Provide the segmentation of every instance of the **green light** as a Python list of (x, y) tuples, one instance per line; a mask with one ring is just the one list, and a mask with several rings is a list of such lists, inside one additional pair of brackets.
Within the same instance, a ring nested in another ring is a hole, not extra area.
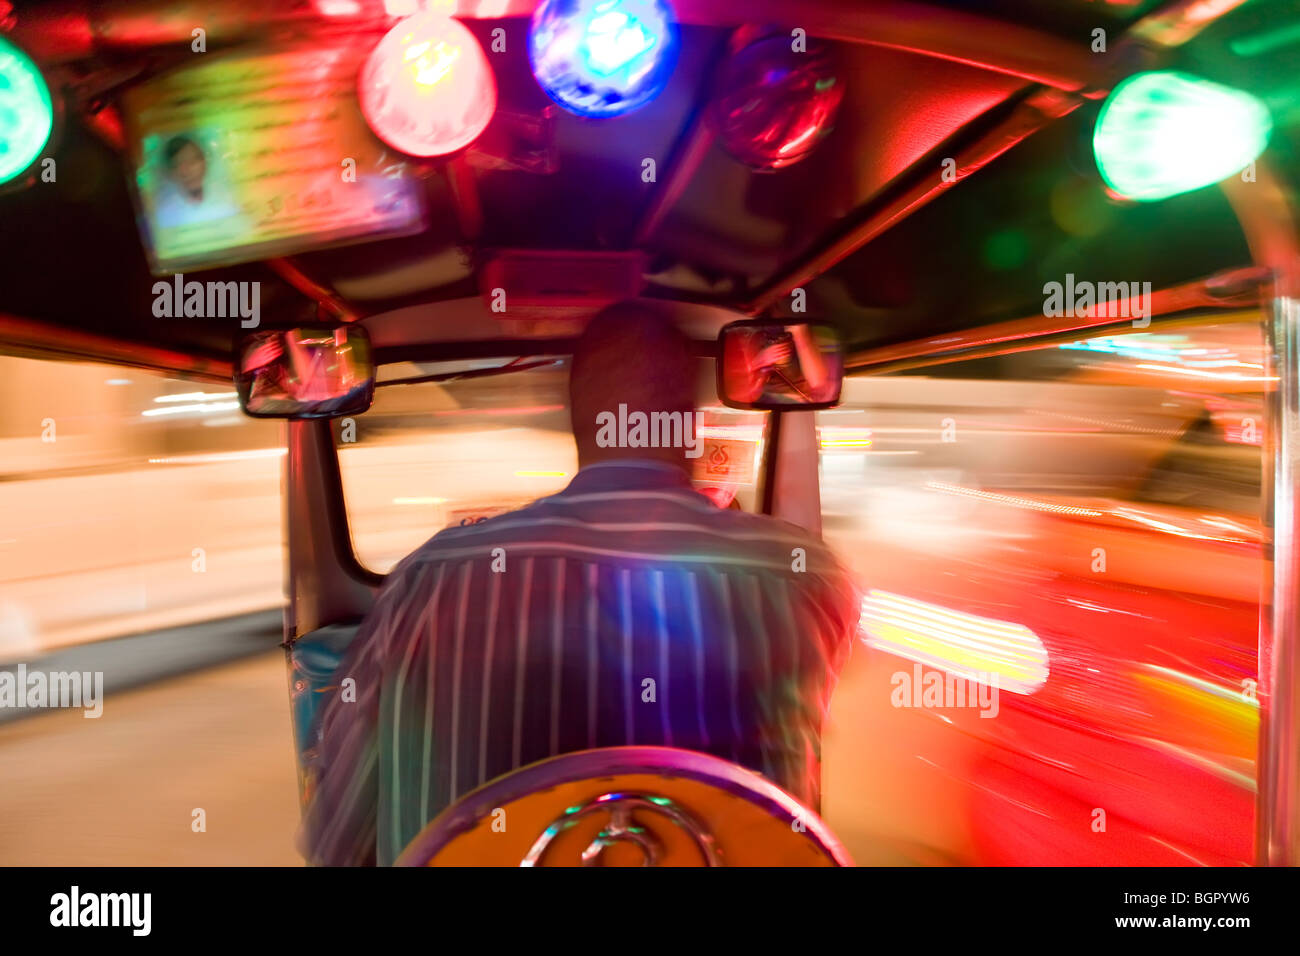
[(1230, 39), (1227, 46), (1234, 55), (1242, 57), (1252, 57), (1270, 52), (1300, 40), (1300, 23), (1292, 23), (1256, 34)]
[(1177, 71), (1144, 72), (1127, 78), (1113, 90), (1100, 111), (1093, 138), (1094, 153), (1102, 178), (1116, 194), (1138, 201), (1155, 201), (1210, 185), (1242, 170), (1264, 150), (1273, 128), (1267, 107), (1251, 94)]
[(53, 108), (49, 90), (36, 65), (19, 49), (0, 37), (0, 185), (22, 174), (38, 157), (48, 141), (53, 127)]
[(982, 247), (982, 258), (985, 265), (992, 269), (1002, 271), (1018, 269), (1027, 261), (1031, 249), (1025, 233), (1013, 228), (997, 231), (986, 238)]

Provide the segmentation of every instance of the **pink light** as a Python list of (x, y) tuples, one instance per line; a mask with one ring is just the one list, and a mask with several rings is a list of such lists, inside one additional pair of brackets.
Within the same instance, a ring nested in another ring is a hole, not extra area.
[(358, 16), (361, 12), (361, 6), (358, 0), (316, 0), (315, 5), (318, 13), (324, 16), (351, 17)]
[(496, 81), (480, 43), (462, 23), (439, 13), (421, 13), (397, 23), (373, 49), (361, 72), (357, 86), (361, 109), (372, 130), (387, 144), (414, 157), (447, 156), (471, 144), (483, 131), (496, 111)]

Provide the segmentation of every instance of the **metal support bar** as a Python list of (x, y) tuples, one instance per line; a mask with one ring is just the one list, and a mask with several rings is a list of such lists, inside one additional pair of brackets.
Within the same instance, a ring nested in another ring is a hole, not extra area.
[(942, 180), (939, 164), (935, 162), (921, 172), (918, 164), (912, 167), (913, 183), (882, 205), (873, 209), (839, 236), (802, 257), (769, 281), (741, 308), (749, 314), (761, 313), (781, 297), (829, 269), (972, 173), (983, 167), (1046, 125), (1076, 108), (1083, 100), (1053, 91), (1044, 91), (1019, 104), (1011, 114), (972, 144), (955, 152), (956, 167), (955, 178), (952, 182)]
[[(795, 8), (786, 0), (674, 0), (677, 21), (686, 25), (733, 27), (755, 23), (772, 23), (805, 29), (809, 35), (851, 42), (866, 42), (956, 61), (1068, 90), (1082, 89), (1095, 66), (1088, 47), (1029, 27), (956, 9), (906, 0), (877, 0), (871, 3), (847, 3), (842, 0), (803, 0)], [(16, 18), (15, 39), (44, 63), (80, 58), (108, 49), (128, 49), (190, 42), (193, 28), (203, 26), (210, 44), (238, 42), (270, 33), (310, 29), (313, 25), (381, 29), (394, 20), (376, 0), (338, 7), (338, 12), (323, 16), (313, 3), (268, 3), (261, 0), (109, 0), (101, 3), (69, 0), (26, 11)], [(464, 19), (530, 17), (540, 0), (457, 0), (453, 15)]]
[(1300, 299), (1284, 296), (1275, 299), (1269, 323), (1269, 336), (1277, 385), (1267, 422), (1268, 448), (1272, 453), (1270, 483), (1272, 547), (1271, 601), (1262, 606), (1268, 610), (1261, 628), (1259, 663), (1261, 714), (1257, 800), (1257, 860), (1262, 865), (1293, 866), (1300, 862), (1300, 754), (1296, 745), (1300, 738), (1300, 541), (1300, 510), (1297, 506), (1297, 494), (1300, 489)]
[(369, 610), (383, 577), (360, 567), (353, 551), (331, 421), (286, 421), (287, 447), (283, 476), (287, 551), (286, 581), (289, 585), (286, 642), (326, 625), (357, 620)]
[[(632, 236), (632, 246), (643, 248), (661, 225), (671, 209), (686, 191), (713, 145), (716, 137), (707, 115), (713, 93), (714, 78), (710, 70), (697, 94), (695, 104), (672, 152), (668, 177), (655, 189), (638, 220)], [(717, 59), (722, 62), (764, 34), (764, 29), (749, 23), (733, 31), (724, 46), (719, 49)]]
[(481, 237), (484, 227), (484, 215), (475, 172), (463, 154), (447, 162), (443, 170), (446, 177), (462, 238), (471, 243), (477, 241)]
[(660, 226), (670, 210), (685, 191), (714, 142), (714, 136), (703, 116), (702, 106), (690, 122), (681, 142), (673, 154), (668, 178), (655, 190), (638, 223), (633, 238), (632, 247), (643, 247)]
[(274, 258), (265, 261), (267, 265), (289, 284), (301, 293), (315, 301), (325, 311), (344, 323), (356, 322), (362, 318), (362, 314), (332, 289), (314, 280), (291, 260), (286, 258)]
[(766, 453), (763, 465), (760, 510), (760, 514), (773, 515), (777, 493), (778, 471), (778, 458), (781, 446), (781, 429), (785, 412), (780, 410), (774, 410), (769, 413), (769, 420), (766, 438)]
[(819, 539), (822, 535), (822, 520), (819, 473), (820, 454), (815, 410), (795, 410), (771, 413), (780, 416), (780, 441), (767, 452), (774, 464), (771, 473), (773, 487), (771, 503), (767, 513), (803, 528)]
[(1022, 78), (1026, 81), (1069, 91), (1083, 90), (1096, 70), (1096, 61), (1086, 43), (1066, 40), (1031, 27), (959, 9), (905, 0), (879, 0), (869, 3), (849, 3), (842, 0), (803, 0), (794, 6), (786, 0), (674, 0), (680, 22), (710, 25), (740, 26), (749, 23), (768, 23), (804, 29), (808, 35), (846, 42), (877, 45), (961, 63)]
[[(1095, 335), (1105, 331), (1133, 331), (1134, 303), (1130, 300), (1102, 310), (1092, 306), (1084, 316), (1052, 318), (1039, 313), (1022, 318), (856, 352), (847, 358), (845, 367), (856, 371), (868, 369), (877, 374), (1013, 353), (1074, 340), (1082, 334)], [(1261, 301), (1260, 285), (1269, 281), (1273, 272), (1267, 268), (1250, 267), (1222, 272), (1198, 281), (1155, 291), (1150, 298), (1150, 319), (1162, 329), (1185, 324), (1204, 324), (1204, 309), (1240, 309), (1255, 306)], [(1178, 315), (1194, 310), (1198, 313), (1192, 316)], [(1161, 315), (1179, 317), (1158, 319)], [(1253, 313), (1248, 320), (1258, 321)]]
[(183, 375), (191, 378), (229, 384), (232, 379), (233, 371), (231, 361), (189, 354), (145, 343), (128, 341), (76, 330), (59, 325), (7, 315), (0, 313), (0, 352), (37, 357), (102, 362)]
[(1262, 588), (1258, 662), (1260, 715), (1256, 817), (1256, 861), (1264, 865), (1293, 866), (1300, 864), (1300, 508), (1296, 499), (1300, 492), (1300, 236), (1289, 196), (1294, 188), (1261, 158), (1253, 183), (1231, 178), (1223, 184), (1256, 261), (1273, 272), (1272, 309), (1267, 321), (1271, 371), (1278, 384), (1267, 402), (1264, 521), (1271, 534), (1271, 560)]

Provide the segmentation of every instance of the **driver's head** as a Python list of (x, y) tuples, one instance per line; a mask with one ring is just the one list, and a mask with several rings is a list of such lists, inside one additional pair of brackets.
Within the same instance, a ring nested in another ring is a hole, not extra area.
[(575, 346), (570, 375), (570, 402), (573, 430), (578, 449), (580, 466), (623, 458), (650, 458), (690, 467), (683, 448), (619, 447), (616, 443), (604, 448), (597, 442), (598, 416), (605, 412), (618, 416), (620, 404), (627, 406), (627, 413), (686, 413), (695, 411), (697, 365), (687, 338), (669, 321), (641, 303), (627, 301), (604, 308), (588, 324)]

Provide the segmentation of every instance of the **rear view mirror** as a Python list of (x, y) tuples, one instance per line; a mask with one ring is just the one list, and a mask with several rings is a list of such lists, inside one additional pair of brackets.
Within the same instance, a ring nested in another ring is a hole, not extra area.
[(304, 328), (258, 332), (243, 341), (238, 350), (235, 381), (240, 403), (245, 413), (253, 417), (303, 419), (326, 418), (363, 412), (370, 407), (373, 398), (375, 374), (368, 335), (360, 326), (351, 325), (334, 328)]
[(735, 408), (769, 410), (826, 408), (838, 404), (843, 376), (843, 353), (838, 335), (833, 327), (809, 323), (756, 320), (730, 323), (720, 331), (717, 391), (724, 405)]

